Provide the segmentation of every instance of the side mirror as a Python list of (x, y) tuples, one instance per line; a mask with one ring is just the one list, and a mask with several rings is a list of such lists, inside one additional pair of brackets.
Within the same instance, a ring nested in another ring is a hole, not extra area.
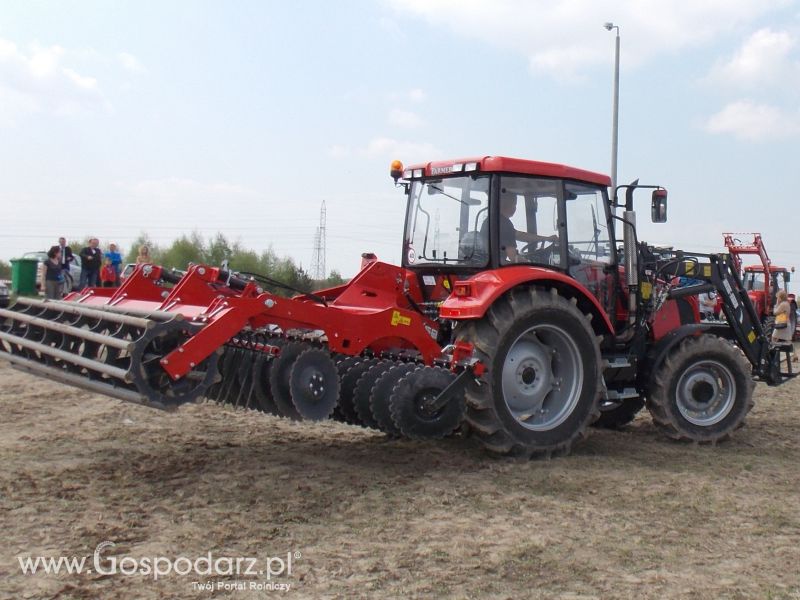
[(668, 193), (666, 189), (657, 189), (652, 192), (651, 213), (651, 218), (653, 223), (663, 223), (667, 221), (667, 201)]

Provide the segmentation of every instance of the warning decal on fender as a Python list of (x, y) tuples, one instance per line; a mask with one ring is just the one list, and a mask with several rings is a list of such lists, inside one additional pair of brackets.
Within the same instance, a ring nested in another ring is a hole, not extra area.
[(411, 324), (411, 318), (403, 316), (399, 311), (395, 310), (392, 314), (390, 323), (393, 326), (403, 325), (408, 326)]

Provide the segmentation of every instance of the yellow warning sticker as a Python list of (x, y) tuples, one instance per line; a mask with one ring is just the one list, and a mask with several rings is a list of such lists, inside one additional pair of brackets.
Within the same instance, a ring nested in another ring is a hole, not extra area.
[(755, 332), (751, 330), (747, 337), (749, 342), (752, 343), (754, 342), (756, 338), (756, 334)]
[(703, 266), (703, 276), (707, 278), (711, 278), (711, 266), (712, 265), (708, 264)]
[(449, 290), (451, 288), (449, 280), (446, 277), (443, 281), (443, 287), (444, 287)]
[(691, 261), (685, 261), (685, 271), (686, 275), (691, 275), (694, 273), (695, 263)]
[(640, 287), (643, 300), (647, 300), (650, 298), (652, 291), (652, 285), (648, 282), (643, 282)]
[(399, 311), (395, 310), (392, 314), (391, 320), (390, 322), (392, 326), (396, 326), (400, 325), (409, 326), (411, 323), (411, 318), (402, 315)]

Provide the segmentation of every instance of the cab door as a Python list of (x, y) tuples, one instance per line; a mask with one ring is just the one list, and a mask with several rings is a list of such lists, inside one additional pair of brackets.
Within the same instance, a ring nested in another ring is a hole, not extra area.
[(608, 314), (612, 314), (615, 281), (613, 267), (616, 263), (612, 241), (607, 227), (605, 197), (602, 188), (585, 184), (567, 182), (565, 186), (565, 198), (567, 234), (568, 268), (570, 275), (589, 290), (598, 300)]

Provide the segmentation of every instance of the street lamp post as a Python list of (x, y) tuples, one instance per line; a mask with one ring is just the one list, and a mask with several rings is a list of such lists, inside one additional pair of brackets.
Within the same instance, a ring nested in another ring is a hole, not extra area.
[(609, 31), (616, 30), (615, 45), (615, 62), (612, 113), (612, 138), (611, 161), (611, 177), (612, 193), (616, 202), (617, 170), (618, 142), (618, 124), (619, 102), (619, 75), (620, 53), (620, 42), (619, 27), (612, 22), (608, 22), (603, 25)]
[[(632, 207), (626, 203), (623, 213), (624, 228), (623, 226), (624, 261), (626, 272), (626, 279), (630, 292), (628, 303), (630, 326), (635, 323), (637, 313), (638, 267), (635, 227), (636, 223), (636, 214)], [(607, 22), (603, 26), (609, 31), (616, 30), (615, 47), (615, 61), (612, 118), (612, 141), (611, 180), (613, 200), (616, 207), (617, 203), (617, 170), (618, 136), (619, 88), (620, 38), (618, 26), (611, 22)]]

